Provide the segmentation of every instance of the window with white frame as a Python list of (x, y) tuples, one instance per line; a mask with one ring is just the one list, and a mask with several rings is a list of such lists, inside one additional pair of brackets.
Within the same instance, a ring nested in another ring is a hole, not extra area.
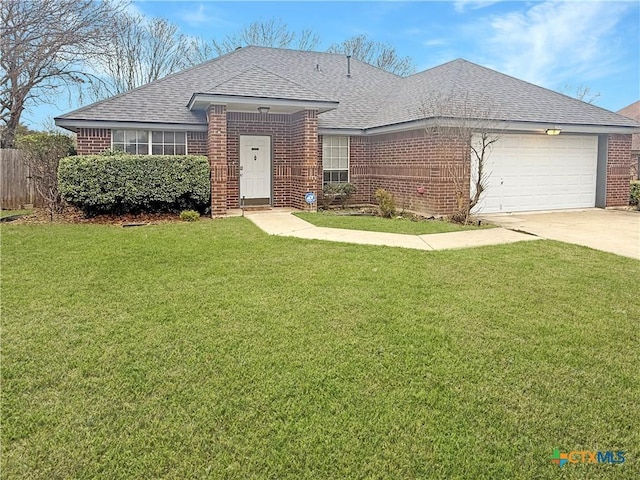
[(112, 149), (132, 154), (145, 155), (186, 155), (187, 151), (186, 132), (163, 131), (147, 130), (112, 130)]
[(322, 142), (323, 148), (323, 183), (344, 183), (349, 181), (349, 136), (323, 136)]

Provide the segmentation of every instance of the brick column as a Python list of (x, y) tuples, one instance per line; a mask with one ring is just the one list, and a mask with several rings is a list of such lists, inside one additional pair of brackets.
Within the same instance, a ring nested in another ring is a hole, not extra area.
[(292, 115), (292, 132), (291, 136), (292, 156), (292, 206), (308, 211), (317, 211), (317, 202), (309, 206), (304, 199), (304, 195), (308, 192), (314, 192), (318, 198), (321, 188), (321, 162), (318, 155), (318, 129), (317, 110), (305, 110)]
[(226, 214), (227, 208), (227, 125), (226, 106), (222, 105), (210, 105), (208, 112), (208, 128), (207, 149), (211, 172), (211, 213), (212, 217), (218, 216)]
[(631, 135), (619, 134), (613, 134), (608, 136), (606, 187), (606, 207), (619, 206), (627, 206), (629, 203), (629, 193), (630, 187), (632, 158), (631, 153)]

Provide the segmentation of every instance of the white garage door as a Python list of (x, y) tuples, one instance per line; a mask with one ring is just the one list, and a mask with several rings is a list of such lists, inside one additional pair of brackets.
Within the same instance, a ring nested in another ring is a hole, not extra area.
[(487, 162), (488, 186), (478, 206), (473, 211), (477, 213), (491, 213), (595, 207), (597, 155), (597, 137), (562, 135), (557, 136), (504, 134), (493, 147)]

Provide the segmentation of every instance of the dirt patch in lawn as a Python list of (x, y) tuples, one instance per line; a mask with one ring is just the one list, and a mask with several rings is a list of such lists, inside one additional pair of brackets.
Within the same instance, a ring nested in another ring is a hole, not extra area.
[[(137, 214), (115, 215), (99, 215), (91, 217), (86, 217), (80, 210), (69, 207), (62, 212), (54, 216), (52, 221), (50, 217), (49, 212), (43, 209), (36, 209), (33, 213), (13, 221), (12, 224), (47, 224), (51, 223), (64, 224), (100, 224), (124, 226), (182, 222), (178, 213)], [(204, 216), (200, 218), (208, 218)]]

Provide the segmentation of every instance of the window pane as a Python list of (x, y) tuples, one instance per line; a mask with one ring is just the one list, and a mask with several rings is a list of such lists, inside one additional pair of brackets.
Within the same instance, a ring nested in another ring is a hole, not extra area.
[(348, 137), (344, 136), (338, 137), (339, 139), (339, 145), (342, 147), (347, 147), (348, 143)]
[(137, 137), (138, 143), (148, 143), (148, 131), (139, 130), (141, 131), (137, 131)]
[(155, 143), (162, 143), (163, 141), (163, 132), (161, 131), (153, 131), (152, 134), (152, 142)]
[(174, 132), (164, 132), (164, 143), (167, 144), (167, 143), (172, 144), (173, 144), (175, 140), (174, 136), (175, 138)]
[(124, 144), (122, 143), (115, 144), (114, 142), (113, 146), (113, 150), (116, 151), (124, 151)]
[(128, 153), (132, 154), (136, 154), (136, 145), (134, 144), (127, 144), (125, 150)]
[(186, 136), (185, 132), (175, 132), (175, 143), (178, 144), (186, 144)]
[(113, 135), (113, 140), (114, 144), (117, 143), (124, 143), (124, 131), (122, 130), (114, 130), (112, 131)]
[(347, 182), (348, 180), (348, 171), (346, 170), (339, 172), (339, 181), (342, 182)]
[(163, 149), (162, 145), (158, 145), (154, 144), (152, 146), (152, 155), (162, 155), (163, 153)]
[(172, 145), (165, 145), (164, 148), (164, 154), (167, 155), (174, 155), (174, 146)]
[(148, 153), (148, 144), (146, 143), (142, 143), (138, 145), (138, 154), (143, 155), (147, 155)]
[(184, 145), (176, 145), (175, 150), (175, 154), (178, 155), (185, 155), (186, 153), (186, 146)]
[(324, 171), (323, 174), (323, 181), (324, 183), (328, 183), (331, 181), (330, 172), (328, 171)]

